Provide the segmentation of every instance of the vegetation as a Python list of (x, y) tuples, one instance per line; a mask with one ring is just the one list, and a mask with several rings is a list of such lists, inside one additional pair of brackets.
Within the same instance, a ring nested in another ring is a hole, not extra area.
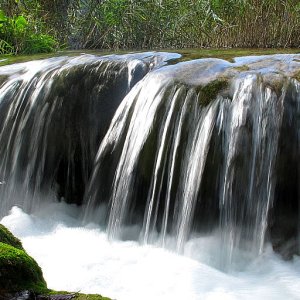
[(300, 5), (299, 0), (143, 0), (139, 1), (127, 0), (73, 0), (69, 7), (69, 19), (73, 30), (70, 30), (75, 46), (81, 48), (111, 48), (115, 49), (130, 48), (138, 49), (149, 48), (174, 48), (209, 47), (299, 47)]
[(77, 293), (76, 295), (75, 293), (75, 297), (74, 300), (110, 300), (112, 299), (105, 297), (100, 296), (102, 295), (92, 294), (81, 294)]
[(296, 0), (143, 0), (139, 1), (127, 0), (26, 0), (4, 0), (0, 13), (0, 53), (33, 53), (53, 51), (59, 46), (65, 45), (69, 48), (76, 49), (142, 49), (167, 48), (232, 47), (262, 47), (275, 48), (300, 47), (300, 41), (299, 33), (300, 27), (300, 2)]
[(5, 227), (1, 224), (0, 225), (0, 242), (3, 243), (7, 244), (20, 250), (24, 250), (22, 246), (21, 241), (17, 238)]
[[(58, 48), (58, 43), (55, 37), (48, 33), (50, 30), (47, 25), (39, 15), (39, 7), (36, 2), (35, 5), (27, 6), (21, 5), (18, 0), (13, 1), (7, 0), (6, 6), (4, 6), (5, 10), (0, 9), (0, 54), (17, 54), (22, 53), (26, 54), (51, 52)], [(15, 5), (13, 9), (9, 4), (13, 2)], [(32, 3), (34, 1), (28, 1), (28, 5)]]
[[(0, 296), (7, 295), (9, 300), (15, 292), (20, 292), (28, 290), (35, 295), (39, 295), (48, 296), (50, 300), (53, 294), (55, 300), (55, 295), (60, 294), (70, 294), (66, 292), (59, 292), (47, 289), (46, 283), (43, 277), (42, 271), (34, 259), (26, 253), (19, 239), (16, 238), (7, 228), (0, 224)], [(110, 300), (109, 298), (103, 297), (100, 295), (87, 295), (79, 293), (74, 293), (74, 300)]]
[(202, 87), (198, 88), (200, 89), (199, 94), (199, 98), (200, 104), (204, 105), (204, 106), (208, 105), (211, 101), (215, 99), (219, 93), (227, 88), (229, 84), (229, 80), (224, 78), (219, 78), (212, 81), (206, 85)]
[(20, 240), (13, 236), (13, 234), (6, 228), (0, 224), (0, 294), (6, 292), (18, 292), (27, 289), (32, 290), (35, 292), (43, 292), (47, 290), (47, 286), (40, 268), (33, 258), (28, 255), (23, 248)]
[(8, 291), (13, 292), (21, 291), (27, 289), (31, 289), (35, 291), (41, 291), (46, 289), (46, 284), (43, 278), (42, 272), (40, 268), (34, 260), (29, 256), (28, 256), (24, 250), (21, 250), (10, 245), (0, 242), (0, 270), (1, 274), (0, 281), (0, 290)]

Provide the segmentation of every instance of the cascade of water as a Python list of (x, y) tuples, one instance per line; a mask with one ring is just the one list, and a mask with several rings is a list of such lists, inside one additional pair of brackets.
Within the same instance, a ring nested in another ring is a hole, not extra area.
[(6, 77), (0, 88), (0, 111), (1, 117), (0, 124), (1, 128), (0, 135), (0, 169), (1, 215), (14, 205), (18, 204), (28, 211), (38, 207), (39, 200), (47, 198), (55, 198), (57, 193), (68, 201), (80, 203), (91, 172), (91, 168), (99, 143), (104, 135), (115, 110), (125, 96), (135, 84), (149, 71), (149, 67), (154, 68), (165, 63), (163, 58), (153, 62), (153, 54), (142, 54), (134, 56), (115, 56), (101, 57), (86, 55), (72, 58), (64, 57), (36, 61), (1, 67), (0, 75)]
[(178, 198), (179, 206), (176, 230), (177, 250), (181, 251), (189, 234), (194, 215), (194, 211), (205, 165), (210, 144), (210, 140), (215, 123), (218, 110), (218, 101), (216, 101), (201, 110), (197, 109), (194, 124), (195, 125), (190, 128), (195, 134), (188, 139), (186, 152), (184, 156), (183, 163), (182, 173), (181, 177)]
[[(144, 243), (150, 243), (158, 239), (163, 246), (169, 247), (168, 237), (172, 236), (172, 248), (182, 251), (193, 230), (218, 231), (221, 251), (218, 265), (225, 270), (233, 264), (237, 251), (249, 251), (254, 255), (261, 255), (270, 225), (276, 238), (280, 222), (276, 216), (284, 203), (282, 195), (276, 196), (276, 190), (283, 194), (289, 187), (293, 187), (292, 197), (299, 197), (299, 191), (294, 191), (296, 179), (289, 184), (277, 179), (283, 165), (278, 160), (286, 156), (284, 134), (291, 129), (291, 148), (297, 148), (291, 155), (291, 162), (297, 161), (297, 170), (293, 174), (299, 175), (299, 81), (289, 79), (299, 67), (299, 62), (291, 56), (267, 58), (245, 58), (233, 63), (217, 59), (205, 59), (165, 66), (167, 60), (178, 56), (145, 53), (122, 56), (97, 57), (86, 55), (75, 58), (57, 58), (0, 68), (0, 75), (6, 78), (0, 82), (0, 211), (2, 215), (13, 205), (17, 204), (28, 210), (38, 206), (39, 200), (57, 196), (73, 203), (85, 204), (84, 216), (87, 222), (93, 220), (105, 224), (110, 238), (125, 238), (124, 225), (138, 225), (142, 227), (138, 237)], [(98, 208), (102, 203), (107, 209), (99, 220)], [(291, 200), (291, 207), (299, 208), (299, 198)], [(278, 197), (281, 204), (274, 207), (274, 200)], [(295, 225), (299, 233), (299, 215)], [(290, 169), (283, 167), (285, 174)]]
[[(219, 214), (205, 217), (212, 226), (211, 230), (218, 229), (222, 251), (219, 260), (219, 267), (226, 268), (234, 263), (236, 251), (250, 251), (254, 256), (262, 253), (266, 237), (269, 216), (273, 203), (276, 181), (276, 166), (278, 145), (284, 109), (283, 105), (289, 82), (284, 76), (275, 75), (273, 79), (256, 72), (239, 75), (228, 72), (230, 66), (221, 61), (203, 60), (192, 64), (184, 63), (163, 68), (148, 74), (126, 97), (116, 113), (109, 130), (99, 149), (91, 182), (86, 196), (87, 208), (85, 215), (88, 221), (98, 203), (108, 203), (107, 219), (109, 238), (123, 238), (123, 224), (143, 223), (140, 238), (143, 243), (154, 242), (159, 234), (162, 246), (167, 246), (166, 240), (168, 234), (174, 235), (176, 251), (182, 251), (195, 223), (202, 222), (195, 213), (199, 205), (205, 207), (207, 188), (214, 188), (217, 192), (209, 192), (214, 198)], [(208, 186), (204, 174), (219, 181), (216, 186)], [(214, 147), (218, 147), (217, 158), (210, 154), (213, 139)], [(210, 157), (218, 160), (218, 169), (213, 169)], [(231, 82), (224, 85), (224, 78)], [(210, 90), (210, 102), (208, 95)]]
[(224, 267), (231, 265), (234, 252), (237, 248), (248, 247), (256, 255), (262, 252), (264, 243), (269, 210), (272, 204), (275, 180), (275, 166), (278, 140), (282, 117), (284, 93), (279, 97), (268, 87), (264, 87), (261, 78), (254, 75), (250, 75), (236, 83), (236, 87), (229, 113), (228, 121), (225, 128), (225, 158), (223, 184), (220, 197), (220, 209), (221, 213), (220, 228), (222, 233), (223, 251), (221, 260)]
[[(297, 146), (296, 154), (297, 168), (298, 179), (299, 181), (300, 171), (300, 83), (294, 79), (293, 83), (295, 86), (295, 93), (294, 98), (296, 102), (296, 126)], [(296, 252), (300, 254), (300, 213), (298, 213), (298, 230), (297, 229), (298, 234), (296, 244), (297, 249)], [(298, 212), (300, 211), (300, 185), (298, 185), (297, 193), (298, 195)]]

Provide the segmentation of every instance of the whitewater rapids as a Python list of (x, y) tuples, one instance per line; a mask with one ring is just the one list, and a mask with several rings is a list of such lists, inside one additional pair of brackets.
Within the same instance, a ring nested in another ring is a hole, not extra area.
[[(109, 241), (104, 229), (94, 224), (82, 226), (78, 220), (79, 211), (74, 207), (62, 203), (50, 204), (43, 210), (31, 215), (24, 213), (20, 208), (15, 207), (0, 222), (6, 226), (20, 239), (28, 253), (36, 259), (42, 269), (49, 288), (57, 290), (78, 291), (86, 293), (100, 293), (113, 299), (124, 300), (146, 300), (150, 299), (173, 300), (220, 299), (224, 300), (243, 299), (300, 299), (300, 259), (296, 256), (291, 262), (284, 261), (278, 256), (274, 254), (270, 246), (266, 248), (263, 254), (245, 264), (244, 253), (241, 265), (234, 266), (227, 274), (215, 268), (215, 258), (221, 250), (217, 246), (217, 234), (204, 237), (196, 237), (187, 242), (184, 249), (184, 255), (178, 255), (170, 250), (163, 249), (152, 245), (144, 246), (135, 241)], [(128, 236), (139, 227), (128, 228)]]

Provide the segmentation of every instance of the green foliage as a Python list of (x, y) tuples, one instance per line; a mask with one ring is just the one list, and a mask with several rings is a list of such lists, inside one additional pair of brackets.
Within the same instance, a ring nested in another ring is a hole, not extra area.
[(52, 0), (6, 0), (0, 10), (0, 53), (27, 53), (48, 52), (57, 49), (58, 45), (66, 45), (70, 48), (107, 49), (142, 49), (165, 48), (205, 48), (209, 47), (244, 48), (277, 48), (300, 47), (299, 33), (300, 29), (300, 5), (298, 0), (149, 0)]
[(163, 48), (216, 47), (299, 47), (300, 14), (299, 1), (295, 0), (162, 0), (143, 0), (139, 1), (125, 0), (74, 0), (69, 4), (68, 11), (70, 26), (69, 32), (76, 47), (81, 48)]
[(32, 34), (26, 39), (24, 47), (24, 53), (29, 53), (34, 54), (41, 53), (54, 52), (58, 43), (53, 36), (52, 36), (45, 34)]
[(42, 27), (36, 19), (32, 19), (23, 15), (20, 15), (9, 17), (5, 14), (3, 10), (0, 10), (0, 54), (15, 54), (22, 53), (26, 54), (33, 53), (41, 53), (50, 52), (55, 50), (58, 44), (54, 37), (50, 35), (44, 33), (40, 33), (39, 30)]

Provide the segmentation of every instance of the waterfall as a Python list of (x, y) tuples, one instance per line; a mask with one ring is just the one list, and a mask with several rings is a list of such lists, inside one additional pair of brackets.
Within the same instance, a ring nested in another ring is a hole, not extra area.
[(282, 55), (236, 58), (233, 63), (219, 59), (204, 59), (168, 64), (168, 61), (178, 58), (177, 54), (159, 53), (142, 53), (128, 55), (100, 57), (85, 55), (73, 58), (63, 57), (1, 67), (0, 74), (4, 79), (0, 86), (0, 146), (1, 214), (5, 213), (12, 205), (19, 205), (28, 211), (38, 207), (38, 202), (53, 198), (82, 205), (84, 222), (94, 222), (105, 225), (110, 239), (126, 239), (125, 226), (139, 226), (141, 232), (134, 238), (143, 243), (156, 243), (183, 253), (186, 243), (193, 234), (217, 234), (219, 251), (218, 266), (224, 270), (234, 265), (237, 252), (250, 253), (254, 257), (262, 254), (267, 240), (280, 250), (288, 240), (295, 240), (288, 253), (299, 253), (299, 106), (299, 55)]
[(84, 55), (76, 57), (61, 57), (6, 66), (0, 68), (0, 74), (5, 78), (0, 88), (0, 112), (1, 118), (0, 145), (1, 215), (5, 214), (12, 205), (21, 205), (27, 212), (37, 208), (40, 201), (48, 201), (57, 195), (69, 202), (80, 204), (91, 173), (93, 161), (100, 142), (104, 135), (116, 109), (124, 97), (137, 82), (150, 70), (164, 64), (168, 57), (158, 54), (145, 53), (138, 55), (129, 55), (121, 57), (113, 56), (99, 57), (91, 55)]

